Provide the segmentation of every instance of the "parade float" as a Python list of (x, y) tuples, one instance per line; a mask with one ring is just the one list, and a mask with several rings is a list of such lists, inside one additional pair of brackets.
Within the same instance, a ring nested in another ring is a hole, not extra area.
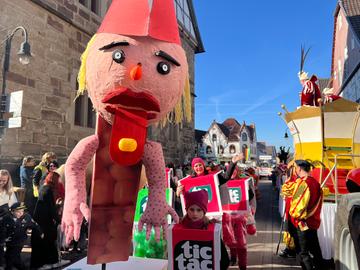
[[(162, 148), (159, 143), (147, 140), (147, 126), (165, 124), (169, 114), (174, 113), (176, 124), (184, 119), (191, 121), (191, 98), (186, 55), (181, 44), (173, 0), (113, 0), (97, 32), (90, 40), (84, 52), (78, 77), (79, 87), (78, 93), (82, 94), (86, 89), (97, 113), (96, 133), (81, 140), (75, 147), (67, 159), (65, 167), (66, 189), (62, 226), (68, 244), (73, 239), (78, 240), (81, 224), (84, 218), (89, 221), (89, 236), (86, 266), (80, 267), (88, 269), (92, 265), (101, 264), (104, 269), (111, 262), (126, 262), (125, 269), (141, 269), (129, 256), (132, 252), (133, 228), (135, 210), (142, 166), (144, 165), (148, 183), (148, 195), (147, 206), (138, 223), (139, 232), (146, 227), (146, 239), (154, 231), (156, 241), (160, 240), (161, 229), (167, 227), (167, 214), (170, 214), (176, 223), (178, 219), (175, 210), (166, 202), (166, 191), (165, 166)], [(86, 193), (85, 169), (93, 159), (93, 171), (90, 197)]]
[(322, 222), (318, 232), (319, 239), (324, 259), (334, 258), (337, 269), (358, 269), (360, 245), (358, 235), (359, 231), (360, 203), (360, 193), (349, 194), (346, 184), (353, 175), (359, 178), (351, 180), (359, 182), (360, 175), (356, 173), (360, 167), (360, 104), (340, 98), (332, 102), (317, 106), (302, 106), (293, 112), (289, 112), (283, 104), (284, 113), (279, 113), (289, 129), (293, 138), (294, 148), (294, 159), (302, 159), (309, 160), (315, 167), (312, 171), (312, 176), (320, 182), (324, 192), (324, 202), (321, 215)]

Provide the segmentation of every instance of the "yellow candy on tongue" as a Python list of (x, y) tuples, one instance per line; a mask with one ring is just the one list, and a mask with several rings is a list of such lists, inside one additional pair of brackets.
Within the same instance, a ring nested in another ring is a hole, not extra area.
[(137, 146), (137, 141), (135, 139), (129, 138), (121, 138), (119, 142), (119, 148), (121, 151), (128, 152), (134, 152), (136, 150)]

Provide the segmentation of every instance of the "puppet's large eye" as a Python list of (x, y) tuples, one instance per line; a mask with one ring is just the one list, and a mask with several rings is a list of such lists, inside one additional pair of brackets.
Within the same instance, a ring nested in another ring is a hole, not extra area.
[(169, 73), (170, 71), (170, 65), (168, 63), (164, 62), (159, 62), (157, 66), (157, 70), (160, 74), (165, 75)]
[(121, 50), (115, 50), (112, 55), (113, 59), (115, 62), (120, 64), (121, 63), (125, 60), (125, 53)]

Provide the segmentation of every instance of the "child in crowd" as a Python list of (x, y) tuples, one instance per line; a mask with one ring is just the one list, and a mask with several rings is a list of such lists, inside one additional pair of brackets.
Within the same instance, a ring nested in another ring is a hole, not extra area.
[[(247, 242), (246, 235), (253, 235), (256, 233), (256, 229), (254, 215), (256, 211), (256, 199), (254, 195), (254, 185), (250, 183), (248, 194), (250, 209), (250, 213), (224, 213), (222, 219), (223, 236), (225, 244), (230, 248), (230, 253), (231, 257), (230, 262), (231, 265), (236, 265), (236, 261), (238, 260), (239, 270), (245, 270), (247, 267)], [(230, 179), (248, 179), (248, 176), (244, 175), (242, 171), (237, 167)], [(227, 190), (224, 192), (228, 192)]]
[(10, 206), (16, 202), (17, 202), (17, 199), (13, 190), (13, 185), (11, 177), (9, 171), (5, 170), (6, 169), (1, 169), (0, 172), (0, 206), (6, 204), (8, 204)]
[(3, 225), (6, 231), (6, 251), (5, 255), (6, 263), (6, 269), (12, 269), (12, 267), (16, 267), (18, 269), (27, 269), (21, 259), (21, 251), (24, 245), (27, 238), (27, 232), (29, 229), (41, 231), (39, 225), (32, 219), (30, 215), (24, 212), (25, 208), (24, 203), (16, 202), (10, 208), (12, 214), (4, 216)]
[[(186, 203), (185, 210), (186, 208), (186, 214), (180, 223), (186, 228), (193, 229), (206, 230), (209, 224), (215, 222), (214, 220), (209, 220), (205, 215), (207, 211), (208, 201), (208, 193), (204, 189), (199, 191), (191, 192), (187, 192), (184, 194)], [(224, 244), (221, 239), (221, 251), (220, 270), (228, 269), (229, 263), (229, 259), (227, 251)]]

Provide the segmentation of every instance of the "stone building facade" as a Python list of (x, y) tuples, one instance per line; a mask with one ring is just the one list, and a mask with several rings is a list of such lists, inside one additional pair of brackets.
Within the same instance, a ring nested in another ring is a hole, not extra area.
[[(89, 98), (85, 95), (79, 98), (74, 102), (77, 86), (77, 75), (80, 65), (80, 55), (84, 50), (88, 41), (97, 30), (107, 9), (112, 0), (1, 0), (0, 11), (0, 41), (6, 40), (7, 36), (15, 27), (22, 25), (27, 29), (33, 57), (28, 65), (24, 66), (19, 63), (16, 53), (23, 39), (20, 33), (15, 34), (12, 41), (9, 70), (6, 74), (6, 87), (5, 91), (9, 98), (8, 117), (9, 127), (5, 128), (0, 136), (0, 168), (5, 168), (10, 170), (15, 179), (22, 158), (26, 155), (32, 155), (39, 159), (44, 152), (51, 151), (55, 152), (61, 163), (65, 161), (67, 157), (79, 140), (94, 133), (95, 123), (96, 118)], [(170, 124), (162, 128), (149, 128), (149, 138), (163, 142), (166, 160), (183, 162), (188, 154), (192, 155), (194, 151), (194, 121), (179, 126)], [(204, 52), (191, 0), (175, 0), (182, 43), (188, 57), (191, 89), (194, 98), (194, 65), (195, 53)], [(0, 57), (4, 56), (4, 42), (0, 46)]]

